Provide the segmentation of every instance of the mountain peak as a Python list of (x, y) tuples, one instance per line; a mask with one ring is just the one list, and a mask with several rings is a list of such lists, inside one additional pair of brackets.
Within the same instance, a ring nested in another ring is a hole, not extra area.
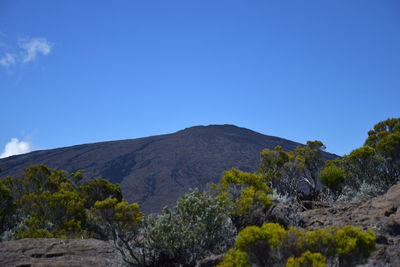
[(185, 134), (198, 134), (202, 135), (213, 134), (229, 134), (248, 135), (252, 135), (256, 134), (259, 135), (263, 135), (246, 128), (237, 126), (232, 124), (211, 124), (209, 125), (201, 125), (189, 127), (179, 131), (176, 133)]
[(222, 125), (194, 126), (171, 134), (161, 135), (144, 138), (79, 145), (49, 150), (38, 151), (18, 156), (0, 159), (0, 167), (3, 171), (2, 175), (21, 176), (25, 167), (37, 164), (45, 164), (51, 168), (72, 171), (84, 168), (86, 180), (98, 177), (103, 177), (113, 182), (120, 183), (123, 195), (130, 202), (138, 202), (146, 213), (159, 211), (166, 205), (173, 206), (177, 198), (191, 188), (197, 188), (204, 189), (210, 182), (218, 182), (225, 170), (235, 168), (245, 171), (257, 171), (260, 161), (260, 152), (266, 148), (273, 149), (277, 144), (289, 151), (302, 144), (280, 138), (264, 135), (248, 129), (229, 124)]
[(206, 129), (211, 130), (219, 129), (220, 130), (245, 129), (232, 124), (210, 124), (208, 125), (199, 125), (188, 127), (182, 130), (181, 130), (177, 132), (186, 131), (191, 131), (202, 130)]

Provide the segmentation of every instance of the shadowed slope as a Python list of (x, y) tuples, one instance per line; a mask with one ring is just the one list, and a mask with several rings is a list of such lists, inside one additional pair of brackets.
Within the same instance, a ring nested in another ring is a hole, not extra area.
[[(52, 168), (74, 171), (80, 169), (86, 170), (85, 179), (90, 179), (96, 177), (103, 177), (113, 182), (120, 183), (124, 197), (130, 202), (138, 201), (145, 212), (152, 212), (159, 211), (166, 205), (173, 206), (177, 198), (190, 188), (204, 188), (209, 182), (217, 182), (224, 171), (234, 167), (246, 171), (253, 171), (257, 170), (260, 160), (259, 154), (263, 148), (273, 148), (277, 145), (281, 145), (285, 150), (292, 150), (299, 144), (285, 139), (264, 135), (247, 129), (229, 125), (211, 125), (209, 126), (198, 126), (185, 129), (175, 133), (144, 138), (81, 145), (56, 149), (37, 151), (0, 160), (0, 167), (3, 171), (2, 176), (10, 175), (17, 176), (21, 175), (24, 168), (34, 164), (44, 164)], [(336, 156), (326, 153), (326, 158), (333, 158)]]

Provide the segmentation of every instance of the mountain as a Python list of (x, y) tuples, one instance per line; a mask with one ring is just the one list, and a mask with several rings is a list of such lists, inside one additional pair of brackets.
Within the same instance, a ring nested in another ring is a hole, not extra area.
[[(277, 137), (264, 135), (250, 130), (232, 125), (210, 125), (208, 126), (196, 126), (179, 131), (175, 133), (136, 139), (85, 144), (48, 150), (36, 151), (26, 154), (9, 157), (0, 160), (1, 176), (21, 176), (25, 167), (36, 164), (45, 164), (51, 168), (72, 171), (80, 169), (85, 169), (85, 179), (103, 177), (115, 183), (120, 183), (123, 195), (130, 202), (139, 202), (143, 211), (148, 212), (159, 212), (165, 205), (174, 206), (176, 199), (190, 188), (205, 188), (208, 183), (217, 182), (226, 170), (234, 167), (244, 171), (256, 171), (261, 160), (259, 154), (264, 148), (272, 149), (278, 145), (289, 151), (302, 144)], [(323, 153), (326, 159), (337, 158), (335, 154)]]

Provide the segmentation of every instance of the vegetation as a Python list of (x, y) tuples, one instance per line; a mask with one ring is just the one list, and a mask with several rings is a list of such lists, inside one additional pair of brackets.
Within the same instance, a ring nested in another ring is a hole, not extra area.
[(338, 266), (353, 266), (364, 261), (371, 253), (375, 247), (375, 238), (372, 231), (363, 232), (358, 228), (347, 226), (340, 228), (336, 228), (332, 227), (319, 229), (314, 231), (309, 231), (296, 228), (290, 228), (286, 230), (278, 224), (274, 223), (265, 223), (261, 227), (253, 226), (248, 226), (239, 233), (236, 239), (235, 245), (225, 256), (222, 262), (218, 266), (222, 267), (235, 266), (286, 266), (331, 266), (335, 264)]
[(138, 233), (139, 227), (143, 219), (144, 215), (143, 213), (139, 211), (139, 205), (136, 203), (129, 204), (124, 200), (120, 201), (115, 198), (109, 198), (99, 201), (97, 201), (92, 209), (95, 217), (103, 227), (99, 227), (111, 237), (114, 243), (115, 248), (120, 252), (124, 260), (128, 263), (134, 263), (129, 260), (139, 261), (136, 257), (135, 251), (130, 246), (130, 242), (136, 238), (138, 238)]
[(78, 182), (82, 180), (82, 171), (78, 171), (74, 173), (69, 173), (65, 171), (51, 170), (47, 167), (42, 165), (28, 167), (21, 178), (7, 177), (1, 181), (0, 186), (1, 207), (0, 212), (0, 217), (2, 224), (1, 233), (8, 231), (14, 238), (39, 237), (59, 237), (63, 238), (68, 237), (85, 237), (96, 236), (87, 211), (96, 201), (106, 199), (111, 196), (115, 196), (121, 199), (121, 195), (119, 187), (103, 179), (95, 179), (78, 186)]
[[(266, 149), (261, 152), (262, 161), (258, 172), (266, 176), (265, 180), (272, 189), (281, 196), (298, 199), (307, 199), (312, 200), (321, 199), (339, 199), (368, 198), (382, 194), (387, 191), (390, 187), (400, 180), (400, 118), (393, 118), (377, 123), (369, 133), (363, 146), (352, 151), (349, 155), (345, 155), (341, 158), (325, 162), (322, 157), (322, 153), (325, 147), (321, 141), (308, 141), (306, 146), (298, 147), (292, 152), (285, 151), (278, 145), (274, 150)], [(320, 191), (319, 181), (328, 189)]]
[(194, 189), (180, 197), (174, 212), (167, 208), (158, 215), (149, 216), (142, 221), (142, 216), (137, 209), (131, 210), (131, 214), (138, 215), (128, 220), (124, 220), (121, 227), (119, 219), (115, 217), (117, 201), (113, 199), (96, 202), (94, 210), (101, 220), (105, 220), (113, 233), (114, 244), (121, 253), (125, 262), (134, 266), (172, 266), (185, 265), (192, 266), (199, 260), (209, 255), (222, 253), (232, 246), (234, 237), (236, 233), (229, 216), (225, 210), (222, 202), (214, 199), (211, 195)]
[[(179, 198), (174, 209), (165, 208), (161, 213), (145, 216), (137, 203), (129, 203), (122, 198), (120, 187), (101, 178), (83, 181), (83, 171), (69, 172), (50, 169), (43, 165), (32, 166), (26, 169), (21, 178), (6, 177), (0, 181), (0, 233), (3, 240), (30, 237), (86, 238), (93, 237), (112, 241), (126, 263), (133, 266), (194, 266), (197, 261), (210, 255), (226, 253), (220, 266), (354, 266), (366, 260), (375, 247), (374, 233), (350, 226), (321, 228), (313, 231), (292, 227), (286, 228), (276, 223), (269, 222), (265, 215), (273, 202), (272, 191), (296, 201), (321, 199), (332, 200), (344, 199), (358, 191), (367, 196), (381, 194), (400, 179), (400, 119), (389, 119), (375, 125), (374, 129), (370, 131), (364, 145), (341, 158), (325, 162), (321, 156), (325, 147), (321, 141), (309, 141), (306, 146), (298, 147), (290, 153), (278, 146), (272, 150), (266, 149), (260, 153), (262, 161), (257, 173), (249, 173), (234, 169), (226, 171), (218, 184), (213, 185), (211, 191), (192, 190)], [(321, 192), (319, 181), (326, 187)]]
[(212, 186), (216, 193), (216, 199), (224, 203), (225, 209), (229, 212), (234, 223), (237, 229), (240, 229), (245, 226), (251, 224), (257, 224), (261, 214), (267, 209), (269, 208), (272, 203), (272, 199), (270, 195), (273, 191), (268, 187), (266, 176), (259, 173), (249, 173), (234, 169), (225, 172), (223, 177), (221, 178), (220, 183)]
[(342, 192), (341, 184), (345, 181), (345, 173), (343, 169), (334, 165), (335, 164), (328, 164), (320, 173), (320, 177), (321, 183), (331, 190), (331, 191), (335, 200), (336, 199), (338, 198)]
[(12, 225), (13, 221), (13, 216), (15, 212), (15, 206), (10, 189), (4, 185), (5, 184), (0, 183), (0, 233), (2, 233)]
[(291, 152), (284, 151), (282, 147), (278, 146), (273, 150), (266, 149), (261, 152), (262, 161), (259, 170), (260, 173), (264, 174), (269, 182), (271, 188), (275, 189), (278, 194), (289, 197), (315, 199), (317, 195), (317, 190), (319, 178), (319, 173), (325, 164), (322, 158), (322, 152), (325, 148), (324, 144), (319, 141), (308, 141), (306, 146), (302, 147), (300, 146)]
[[(368, 132), (368, 137), (363, 146), (352, 151), (349, 155), (345, 155), (342, 159), (327, 162), (326, 166), (323, 172), (325, 175), (324, 179), (321, 179), (324, 185), (331, 189), (331, 194), (347, 199), (354, 197), (361, 198), (367, 198), (382, 194), (388, 190), (393, 185), (400, 180), (400, 118), (393, 118), (377, 123), (372, 130)], [(332, 171), (332, 168), (336, 169), (335, 175)], [(330, 172), (330, 177), (325, 176)]]
[(109, 198), (114, 198), (121, 202), (122, 196), (120, 187), (116, 184), (113, 184), (105, 179), (99, 178), (97, 179), (93, 179), (86, 182), (79, 187), (79, 188), (83, 195), (85, 199), (85, 207), (89, 209), (89, 208), (93, 207), (96, 201), (100, 201)]

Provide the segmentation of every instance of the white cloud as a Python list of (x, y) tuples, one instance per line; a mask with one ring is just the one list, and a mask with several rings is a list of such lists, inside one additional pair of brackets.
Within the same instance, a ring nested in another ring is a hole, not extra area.
[(2, 41), (2, 34), (0, 31), (0, 51), (3, 55), (0, 59), (0, 67), (4, 67), (7, 68), (16, 65), (20, 64), (24, 64), (35, 61), (40, 55), (44, 56), (50, 54), (53, 48), (53, 43), (48, 42), (46, 38), (39, 38), (39, 37), (19, 39), (18, 45), (14, 44), (9, 44)]
[(35, 60), (38, 54), (47, 55), (51, 52), (52, 48), (52, 44), (51, 44), (44, 38), (33, 38), (27, 41), (26, 41), (21, 44), (21, 47), (24, 51), (22, 60), (24, 64)]
[(12, 138), (5, 146), (4, 151), (0, 156), (0, 158), (3, 158), (11, 156), (16, 155), (27, 153), (32, 151), (32, 145), (28, 142), (24, 141), (20, 141), (16, 138)]
[(4, 67), (8, 67), (12, 65), (16, 64), (16, 59), (14, 55), (9, 53), (7, 53), (1, 58), (0, 59), (0, 65)]

